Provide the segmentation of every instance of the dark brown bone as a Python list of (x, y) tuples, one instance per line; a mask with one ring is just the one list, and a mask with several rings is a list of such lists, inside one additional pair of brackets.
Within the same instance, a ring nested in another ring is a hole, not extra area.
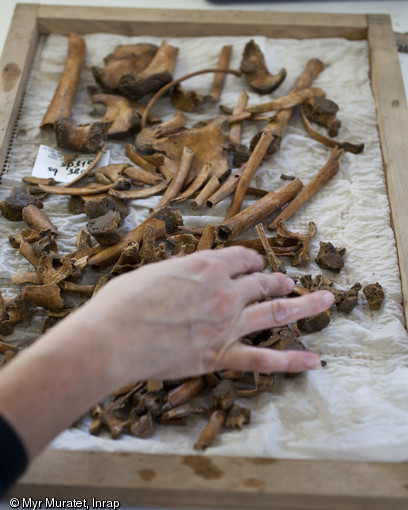
[(179, 50), (175, 47), (163, 42), (148, 66), (139, 73), (128, 73), (121, 76), (118, 83), (118, 89), (120, 93), (133, 100), (136, 100), (150, 93), (154, 93), (171, 81)]
[(11, 190), (10, 195), (0, 203), (0, 210), (4, 217), (12, 221), (21, 221), (23, 218), (22, 212), (24, 208), (32, 204), (41, 209), (43, 205), (42, 201), (28, 194), (25, 187), (13, 187)]
[(326, 270), (330, 270), (335, 272), (339, 272), (344, 266), (344, 262), (343, 257), (345, 253), (345, 248), (336, 248), (329, 242), (320, 242), (320, 248), (317, 256), (315, 260), (318, 266)]
[(96, 122), (92, 124), (76, 125), (69, 119), (65, 117), (55, 120), (55, 131), (58, 147), (83, 153), (97, 153), (103, 146), (107, 138), (112, 122)]
[(250, 423), (251, 414), (251, 410), (243, 406), (237, 405), (239, 404), (234, 404), (229, 410), (226, 417), (225, 423), (225, 427), (233, 429), (236, 428), (242, 430), (243, 425)]
[(382, 302), (384, 298), (384, 293), (381, 285), (377, 282), (375, 283), (366, 285), (363, 289), (363, 292), (366, 298), (368, 303), (371, 310), (379, 310)]
[(337, 136), (339, 128), (341, 127), (341, 121), (336, 116), (339, 109), (338, 105), (333, 101), (324, 97), (311, 97), (304, 102), (304, 112), (308, 119), (317, 123), (327, 128), (329, 136), (333, 137)]
[(99, 244), (106, 246), (110, 246), (116, 243), (120, 240), (120, 235), (117, 231), (118, 226), (121, 220), (120, 214), (116, 211), (111, 210), (104, 215), (90, 220), (87, 225), (87, 228), (90, 234), (96, 239)]
[(104, 91), (111, 94), (117, 92), (119, 82), (122, 76), (128, 74), (137, 74), (143, 71), (151, 62), (158, 50), (158, 46), (151, 44), (143, 44), (127, 45), (117, 46), (114, 52), (104, 59), (106, 64), (104, 68), (96, 67), (91, 68), (95, 80)]

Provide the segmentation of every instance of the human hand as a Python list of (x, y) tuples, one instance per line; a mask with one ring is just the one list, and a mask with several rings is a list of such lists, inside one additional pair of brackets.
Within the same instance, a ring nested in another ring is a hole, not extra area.
[(99, 291), (97, 295), (75, 315), (86, 341), (94, 343), (95, 355), (103, 355), (109, 359), (109, 368), (120, 385), (136, 380), (181, 378), (215, 371), (227, 368), (265, 373), (278, 371), (295, 372), (317, 367), (320, 361), (317, 355), (309, 352), (293, 351), (283, 352), (245, 345), (239, 341), (241, 337), (252, 332), (283, 325), (326, 310), (333, 302), (333, 294), (321, 291), (297, 298), (259, 301), (271, 296), (284, 296), (294, 288), (294, 281), (280, 273), (267, 274), (258, 272), (263, 264), (263, 258), (255, 252), (241, 247), (231, 247), (220, 250), (207, 251), (150, 265), (115, 278)]

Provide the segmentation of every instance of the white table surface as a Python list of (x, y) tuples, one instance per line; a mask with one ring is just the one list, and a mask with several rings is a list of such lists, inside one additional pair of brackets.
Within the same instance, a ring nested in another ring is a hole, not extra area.
[[(0, 49), (2, 50), (16, 3), (37, 3), (57, 5), (69, 5), (119, 7), (152, 8), (216, 9), (300, 12), (322, 12), (360, 14), (390, 14), (394, 31), (404, 33), (408, 32), (408, 0), (403, 0), (339, 1), (328, 0), (311, 2), (303, 1), (266, 1), (257, 2), (245, 1), (234, 1), (180, 0), (81, 0), (73, 1), (63, 0), (17, 0), (0, 0)], [(408, 96), (408, 54), (399, 53), (400, 61), (406, 91)], [(0, 510), (10, 510), (9, 503), (0, 503)], [(140, 510), (147, 510), (140, 507), (134, 507)]]

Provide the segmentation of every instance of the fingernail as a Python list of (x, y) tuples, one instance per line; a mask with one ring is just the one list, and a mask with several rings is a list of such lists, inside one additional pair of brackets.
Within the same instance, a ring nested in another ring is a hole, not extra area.
[(327, 291), (322, 291), (322, 299), (324, 304), (328, 307), (330, 307), (334, 302), (334, 296), (331, 292)]
[(293, 290), (295, 283), (293, 279), (289, 277), (286, 277), (286, 282), (285, 280), (286, 286), (286, 287), (288, 290), (289, 291)]
[(321, 363), (320, 361), (320, 357), (314, 353), (310, 352), (306, 352), (304, 358), (307, 369), (313, 369), (319, 367)]

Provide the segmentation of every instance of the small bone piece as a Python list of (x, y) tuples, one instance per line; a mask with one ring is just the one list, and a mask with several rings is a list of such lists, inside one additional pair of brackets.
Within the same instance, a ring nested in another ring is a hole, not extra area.
[(160, 418), (164, 421), (168, 421), (176, 419), (184, 418), (192, 414), (207, 414), (207, 408), (189, 403), (187, 403), (182, 405), (175, 407), (169, 410), (162, 414)]
[(330, 310), (328, 310), (323, 312), (316, 315), (304, 318), (297, 321), (298, 328), (304, 333), (310, 333), (314, 332), (319, 331), (327, 327), (330, 322)]
[(312, 138), (328, 147), (334, 148), (337, 147), (342, 149), (345, 151), (357, 154), (361, 153), (364, 149), (364, 144), (353, 144), (347, 141), (343, 142), (335, 140), (326, 136), (314, 128), (311, 124), (304, 111), (304, 107), (302, 105), (301, 111), (302, 119), (306, 130)]
[[(248, 100), (248, 96), (247, 92), (243, 89), (240, 93), (238, 101), (235, 107), (233, 109), (231, 114), (236, 115), (243, 112), (247, 104)], [(230, 139), (232, 143), (239, 144), (241, 143), (242, 127), (242, 122), (238, 122), (231, 125), (230, 135)]]
[(292, 260), (292, 266), (305, 265), (310, 262), (310, 245), (311, 239), (316, 235), (316, 226), (314, 222), (310, 221), (309, 224), (309, 232), (306, 234), (301, 234), (290, 231), (282, 220), (278, 221), (277, 238), (277, 242), (288, 242), (294, 246), (294, 252), (297, 244), (301, 250), (298, 256), (295, 256)]
[(22, 212), (24, 208), (32, 204), (41, 209), (43, 205), (42, 201), (34, 197), (27, 193), (25, 187), (13, 187), (10, 192), (10, 195), (1, 202), (0, 203), (0, 210), (4, 217), (12, 221), (21, 221), (23, 218)]
[(173, 408), (181, 405), (186, 403), (201, 392), (206, 386), (206, 382), (204, 377), (200, 377), (196, 378), (190, 379), (184, 382), (180, 385), (173, 389), (169, 391), (166, 398), (168, 406), (168, 408)]
[(101, 122), (104, 123), (110, 123), (107, 136), (110, 138), (114, 138), (119, 139), (124, 138), (134, 133), (140, 129), (140, 123), (141, 115), (128, 99), (121, 96), (106, 94), (96, 94), (92, 96), (92, 101), (95, 103), (100, 103), (105, 105), (106, 109)]
[(212, 401), (213, 407), (222, 408), (220, 409), (226, 410), (230, 409), (234, 405), (237, 395), (235, 388), (231, 380), (226, 379), (219, 382), (212, 390)]
[(159, 183), (153, 186), (143, 187), (145, 188), (134, 190), (124, 190), (124, 191), (112, 189), (108, 190), (108, 194), (116, 198), (123, 200), (128, 200), (145, 198), (159, 194), (168, 188), (169, 183), (168, 180), (161, 180)]
[(333, 137), (337, 136), (339, 128), (341, 127), (341, 121), (336, 116), (339, 109), (338, 105), (333, 101), (324, 97), (309, 97), (304, 104), (304, 112), (308, 119), (328, 128), (329, 137)]
[(207, 249), (211, 249), (214, 243), (215, 239), (215, 226), (210, 223), (205, 227), (196, 249), (198, 251)]
[(172, 198), (172, 202), (181, 202), (189, 198), (201, 188), (207, 180), (211, 169), (211, 162), (206, 162), (200, 171), (197, 176), (191, 183), (185, 191), (179, 196), (173, 199)]
[(177, 110), (187, 112), (192, 112), (196, 110), (202, 106), (204, 102), (204, 97), (200, 94), (193, 90), (187, 90), (178, 84), (174, 88), (171, 94), (171, 100), (173, 105)]
[(250, 422), (251, 414), (251, 410), (243, 406), (237, 405), (239, 404), (234, 404), (229, 410), (226, 417), (225, 423), (225, 427), (233, 429), (236, 428), (242, 431), (242, 426)]
[(358, 294), (362, 287), (360, 283), (356, 282), (348, 291), (334, 289), (335, 300), (337, 311), (342, 313), (349, 314), (355, 307), (358, 303)]
[(58, 146), (66, 149), (83, 153), (96, 153), (101, 150), (107, 138), (109, 130), (111, 127), (113, 122), (96, 122), (92, 124), (76, 125), (69, 118), (61, 117), (55, 121), (55, 132)]
[(240, 178), (245, 169), (246, 164), (244, 164), (229, 177), (214, 194), (207, 199), (205, 206), (206, 208), (210, 208), (214, 206), (228, 196), (233, 193), (237, 186)]
[(276, 90), (286, 77), (286, 70), (282, 68), (277, 75), (271, 75), (266, 66), (264, 55), (253, 39), (246, 44), (243, 55), (240, 69), (248, 78), (250, 87), (260, 94), (266, 94)]
[(285, 268), (278, 258), (273, 249), (270, 245), (266, 237), (264, 229), (261, 223), (255, 226), (261, 241), (264, 251), (269, 263), (272, 272), (276, 272), (287, 273)]
[(320, 249), (315, 261), (319, 267), (326, 270), (330, 270), (335, 272), (339, 272), (344, 266), (344, 262), (343, 257), (345, 253), (345, 248), (336, 248), (329, 242), (320, 242)]
[(105, 215), (89, 220), (87, 227), (90, 234), (96, 239), (99, 244), (106, 246), (110, 246), (118, 242), (120, 238), (120, 234), (116, 231), (121, 220), (120, 214), (116, 211), (110, 210)]
[(131, 167), (127, 167), (123, 173), (130, 178), (145, 184), (152, 185), (158, 184), (164, 180), (161, 175), (157, 173), (145, 170), (141, 168)]
[(193, 210), (197, 210), (203, 206), (206, 203), (207, 199), (211, 197), (220, 187), (220, 181), (214, 174), (204, 187), (195, 198), (191, 202), (191, 206)]
[(157, 138), (172, 133), (176, 132), (180, 130), (184, 127), (186, 123), (186, 119), (182, 113), (179, 109), (177, 113), (173, 118), (168, 121), (157, 126), (153, 134), (153, 136)]
[(59, 286), (55, 284), (50, 284), (48, 285), (27, 285), (24, 289), (21, 295), (22, 299), (36, 306), (40, 306), (49, 310), (57, 311), (62, 309), (64, 305), (64, 302), (61, 296)]
[(149, 437), (153, 434), (154, 430), (153, 420), (152, 416), (150, 412), (149, 412), (144, 415), (140, 416), (130, 427), (130, 431), (133, 436), (140, 438), (144, 438)]
[(46, 214), (35, 205), (31, 204), (23, 208), (22, 213), (22, 218), (30, 229), (36, 230), (39, 232), (43, 230), (48, 230), (57, 236), (58, 231)]
[(225, 421), (226, 414), (224, 410), (218, 409), (211, 413), (207, 424), (203, 431), (200, 434), (198, 441), (194, 445), (194, 450), (204, 450), (213, 443), (216, 437), (220, 431)]
[(139, 166), (143, 169), (147, 171), (155, 173), (156, 171), (156, 166), (151, 163), (147, 161), (135, 151), (131, 144), (126, 145), (126, 156), (134, 163)]
[(368, 303), (371, 310), (379, 310), (382, 302), (384, 298), (384, 293), (381, 285), (377, 282), (375, 283), (366, 285), (363, 289), (363, 292), (366, 298)]

